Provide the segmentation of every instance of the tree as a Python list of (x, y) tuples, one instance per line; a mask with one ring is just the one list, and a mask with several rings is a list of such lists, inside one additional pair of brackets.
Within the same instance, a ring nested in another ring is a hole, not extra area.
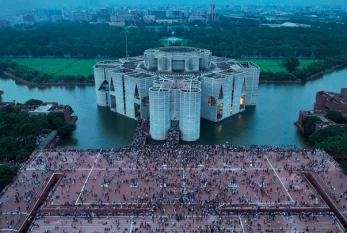
[(297, 69), (300, 64), (300, 62), (298, 58), (294, 56), (290, 56), (292, 57), (286, 57), (283, 61), (282, 59), (282, 64), (286, 69), (289, 73), (293, 72)]
[(17, 166), (8, 164), (1, 164), (0, 167), (0, 191), (2, 191), (7, 185), (11, 183), (14, 178), (15, 177), (18, 170)]
[(343, 135), (345, 136), (337, 136), (329, 137), (317, 145), (316, 148), (324, 149), (327, 152), (331, 155), (336, 156), (347, 156), (347, 135)]
[(326, 127), (315, 132), (310, 136), (310, 143), (314, 145), (316, 145), (320, 143), (329, 137), (343, 135), (343, 134), (347, 134), (347, 128), (335, 125), (331, 125), (331, 126)]
[(43, 101), (35, 99), (31, 99), (27, 101), (23, 104), (28, 105), (40, 105), (44, 102)]
[(328, 113), (324, 116), (326, 117), (334, 122), (339, 124), (340, 123), (344, 123), (344, 119), (341, 113), (334, 110), (327, 110), (326, 112)]
[(304, 133), (305, 136), (308, 137), (315, 131), (316, 124), (321, 122), (321, 121), (318, 117), (314, 116), (307, 116), (303, 121), (301, 125), (303, 127)]

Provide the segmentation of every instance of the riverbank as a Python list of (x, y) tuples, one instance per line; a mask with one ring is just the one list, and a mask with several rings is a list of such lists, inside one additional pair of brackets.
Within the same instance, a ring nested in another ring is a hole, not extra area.
[(307, 81), (316, 79), (322, 76), (331, 72), (339, 70), (345, 68), (347, 65), (346, 57), (341, 58), (335, 57), (334, 58), (330, 58), (325, 61), (315, 64), (303, 69), (298, 69), (292, 73), (286, 72), (272, 73), (274, 72), (261, 71), (259, 83), (295, 83), (299, 84), (307, 82)]
[(345, 68), (346, 66), (347, 68), (347, 62), (333, 67), (332, 68), (325, 71), (320, 72), (310, 76), (307, 80), (311, 80), (321, 77), (323, 75), (331, 72), (334, 71)]
[(290, 84), (302, 84), (303, 82), (303, 81), (299, 79), (297, 80), (277, 80), (279, 81), (273, 80), (259, 80), (259, 83), (275, 83)]
[(65, 82), (61, 81), (57, 82), (30, 82), (20, 77), (14, 75), (10, 73), (4, 71), (3, 74), (8, 77), (13, 79), (20, 83), (25, 84), (31, 86), (94, 86), (94, 82)]

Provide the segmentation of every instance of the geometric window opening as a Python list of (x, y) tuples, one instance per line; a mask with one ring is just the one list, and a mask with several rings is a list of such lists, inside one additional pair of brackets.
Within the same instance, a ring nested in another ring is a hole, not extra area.
[(122, 81), (123, 95), (124, 110), (124, 115), (126, 115), (126, 95), (125, 86), (124, 77), (122, 77)]
[(222, 86), (221, 86), (219, 94), (218, 100), (223, 99), (223, 91)]
[(111, 76), (111, 84), (110, 91), (115, 91), (114, 82), (113, 84), (113, 79)]
[(208, 98), (208, 102), (209, 106), (215, 106), (216, 104), (216, 100), (213, 96), (209, 96)]
[(245, 91), (246, 89), (246, 79), (244, 79), (243, 86), (242, 85), (242, 90)]
[(233, 103), (234, 92), (235, 86), (235, 79), (233, 79), (232, 88), (232, 94), (231, 99)]
[(137, 84), (136, 84), (134, 96), (134, 98), (140, 100), (140, 98), (138, 90)]
[(243, 95), (242, 97), (241, 95), (240, 102), (240, 110), (244, 110), (245, 108), (245, 95)]
[(222, 103), (218, 105), (217, 110), (217, 120), (220, 120), (223, 116), (223, 104)]
[(111, 108), (116, 109), (116, 97), (113, 95), (111, 95)]
[(100, 86), (98, 90), (101, 91), (109, 91), (109, 87), (110, 89), (109, 84), (105, 79), (104, 81), (101, 86)]

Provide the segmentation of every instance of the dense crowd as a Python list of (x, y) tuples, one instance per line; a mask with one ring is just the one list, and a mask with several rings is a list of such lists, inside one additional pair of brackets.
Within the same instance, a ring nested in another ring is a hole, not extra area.
[[(139, 120), (133, 143), (124, 148), (101, 150), (84, 150), (62, 149), (38, 150), (21, 169), (21, 173), (0, 199), (5, 204), (1, 208), (2, 213), (17, 215), (27, 212), (31, 209), (38, 198), (38, 191), (41, 191), (50, 178), (52, 173), (60, 172), (64, 173), (59, 182), (49, 193), (47, 200), (41, 207), (45, 208), (54, 207), (76, 208), (81, 206), (87, 208), (94, 207), (103, 208), (106, 212), (114, 207), (134, 210), (122, 212), (124, 214), (141, 215), (137, 208), (145, 208), (153, 216), (163, 216), (180, 221), (195, 215), (197, 219), (207, 219), (209, 215), (222, 214), (225, 208), (248, 208), (252, 213), (260, 207), (290, 208), (327, 207), (325, 203), (300, 173), (305, 172), (315, 172), (329, 187), (330, 193), (337, 197), (336, 202), (346, 203), (347, 192), (342, 182), (343, 177), (335, 172), (337, 178), (334, 182), (329, 169), (334, 165), (329, 156), (318, 150), (299, 149), (294, 147), (253, 146), (249, 147), (229, 145), (177, 145), (180, 130), (170, 129), (169, 140), (164, 146), (146, 144), (149, 128), (148, 121)], [(208, 228), (218, 232), (222, 223), (217, 221)], [(0, 227), (11, 229), (17, 223), (10, 219), (5, 226)], [(206, 232), (206, 227), (198, 231)], [(10, 205), (14, 210), (7, 210)]]

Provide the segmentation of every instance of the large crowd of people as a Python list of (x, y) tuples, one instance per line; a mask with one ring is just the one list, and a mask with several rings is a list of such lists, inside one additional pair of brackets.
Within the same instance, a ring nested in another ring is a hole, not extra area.
[[(37, 150), (26, 164), (22, 165), (21, 172), (12, 185), (6, 188), (1, 198), (0, 210), (11, 215), (28, 214), (40, 198), (39, 194), (44, 188), (53, 173), (63, 173), (61, 179), (49, 190), (48, 197), (41, 208), (80, 208), (99, 208), (118, 214), (138, 216), (142, 214), (141, 208), (153, 216), (163, 216), (180, 221), (195, 215), (197, 219), (208, 219), (208, 216), (226, 214), (225, 209), (232, 208), (236, 210), (248, 208), (250, 212), (255, 212), (259, 208), (275, 207), (280, 209), (297, 208), (328, 208), (326, 203), (302, 174), (302, 172), (314, 172), (328, 188), (330, 193), (344, 209), (347, 202), (347, 190), (344, 184), (344, 176), (335, 163), (326, 153), (318, 150), (310, 150), (291, 147), (258, 146), (210, 145), (178, 145), (179, 130), (175, 128), (170, 129), (169, 139), (165, 145), (145, 145), (149, 134), (149, 121), (139, 120), (132, 145), (123, 148), (100, 150), (85, 150), (61, 149)], [(16, 226), (16, 221), (11, 220), (1, 221), (1, 228), (11, 229)], [(219, 233), (220, 225), (217, 220), (210, 228)]]

